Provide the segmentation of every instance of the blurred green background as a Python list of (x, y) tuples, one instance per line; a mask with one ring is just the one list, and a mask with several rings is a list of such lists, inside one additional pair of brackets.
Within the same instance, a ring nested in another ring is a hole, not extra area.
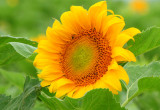
[[(62, 13), (69, 10), (70, 6), (74, 5), (78, 5), (82, 6), (87, 9), (92, 5), (101, 0), (0, 0), (0, 35), (9, 35), (19, 37), (24, 37), (31, 38), (36, 37), (40, 35), (45, 35), (46, 30), (48, 26), (52, 26), (53, 22), (54, 22), (54, 18), (59, 19)], [(144, 12), (140, 12), (135, 10), (131, 7), (131, 0), (107, 0), (108, 9), (114, 10), (115, 14), (121, 15), (124, 17), (126, 24), (125, 28), (134, 27), (138, 28), (142, 31), (151, 26), (156, 26), (160, 27), (160, 0), (146, 0), (147, 7)], [(13, 96), (11, 97), (15, 97), (22, 92), (24, 80), (26, 75), (32, 75), (32, 77), (36, 77), (36, 73), (37, 71), (30, 60), (23, 60), (10, 64), (4, 65), (0, 65), (0, 94), (5, 94)], [(138, 110), (148, 110), (142, 105), (145, 104), (146, 97), (152, 97), (149, 99), (154, 100), (147, 103), (153, 103), (155, 100), (155, 104), (160, 104), (160, 94), (158, 93), (147, 94), (149, 95), (143, 95), (139, 98), (135, 98), (134, 103), (129, 104), (128, 107), (129, 109)], [(152, 60), (158, 60), (160, 59), (157, 54), (159, 52), (160, 48), (158, 48), (150, 52), (154, 54), (149, 54), (141, 55), (136, 59), (140, 59), (136, 62), (140, 64), (148, 63)], [(49, 109), (39, 101), (38, 100), (33, 110), (46, 110)], [(149, 108), (155, 110), (158, 108), (154, 108), (146, 106)], [(155, 105), (154, 107), (160, 107)], [(139, 104), (140, 101), (142, 104)], [(157, 99), (153, 98), (156, 97)]]
[[(9, 34), (13, 36), (30, 37), (34, 37), (40, 34), (45, 34), (46, 28), (49, 26), (51, 26), (54, 20), (53, 18), (59, 19), (61, 14), (66, 11), (68, 11), (71, 5), (78, 5), (83, 6), (87, 9), (93, 4), (101, 0), (32, 0), (1, 0), (0, 3), (0, 33), (3, 34)], [(141, 30), (145, 29), (150, 26), (160, 26), (160, 21), (159, 23), (160, 17), (160, 9), (159, 5), (160, 5), (159, 0), (146, 0), (148, 5), (148, 7), (147, 12), (143, 13), (133, 12), (129, 2), (133, 0), (108, 0), (108, 9), (112, 10), (117, 14), (121, 15), (125, 18), (126, 26), (125, 28), (132, 27), (136, 27), (140, 29)]]

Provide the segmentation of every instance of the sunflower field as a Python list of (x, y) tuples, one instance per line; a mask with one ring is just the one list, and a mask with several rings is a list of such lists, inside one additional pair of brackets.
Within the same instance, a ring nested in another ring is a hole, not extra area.
[(160, 0), (0, 0), (0, 110), (160, 110)]

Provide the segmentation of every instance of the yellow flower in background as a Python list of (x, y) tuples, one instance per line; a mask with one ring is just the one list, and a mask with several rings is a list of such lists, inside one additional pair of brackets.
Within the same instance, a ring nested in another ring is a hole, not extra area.
[[(128, 76), (125, 70), (116, 62), (127, 61), (136, 61), (135, 56), (130, 51), (123, 48), (123, 46), (128, 40), (133, 39), (133, 36), (141, 32), (135, 28), (131, 28), (122, 31), (125, 25), (123, 17), (114, 14), (111, 10), (107, 10), (107, 6), (105, 1), (101, 1), (91, 6), (88, 11), (80, 6), (71, 6), (70, 11), (63, 13), (60, 19), (62, 21), (55, 20), (52, 27), (48, 27), (46, 34), (47, 38), (46, 40), (41, 40), (36, 51), (38, 54), (34, 61), (34, 65), (43, 71), (37, 76), (42, 79), (41, 86), (43, 87), (48, 86), (50, 92), (56, 92), (56, 97), (60, 97), (66, 95), (70, 97), (77, 98), (82, 97), (87, 91), (98, 88), (107, 88), (115, 94), (122, 90), (120, 80), (122, 79), (128, 84), (129, 80)], [(107, 11), (113, 13), (107, 16)]]
[(39, 35), (39, 36), (31, 38), (32, 41), (40, 42), (42, 40), (46, 40), (46, 36), (44, 35)]
[(139, 13), (143, 13), (147, 11), (148, 9), (148, 4), (147, 0), (131, 0), (130, 2), (130, 6), (132, 10)]

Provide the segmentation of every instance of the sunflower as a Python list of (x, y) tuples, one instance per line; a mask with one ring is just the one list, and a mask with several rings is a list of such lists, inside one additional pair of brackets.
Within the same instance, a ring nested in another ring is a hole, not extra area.
[[(34, 61), (34, 65), (43, 71), (37, 76), (42, 79), (41, 86), (43, 87), (47, 86), (50, 92), (52, 93), (56, 92), (56, 97), (61, 97), (65, 95), (70, 97), (77, 98), (82, 97), (87, 91), (98, 88), (107, 88), (115, 94), (122, 90), (120, 80), (124, 80), (128, 84), (129, 80), (128, 76), (126, 72), (122, 66), (118, 65), (118, 62), (125, 61), (136, 61), (134, 54), (127, 50), (122, 47), (128, 40), (133, 39), (133, 36), (141, 32), (135, 28), (130, 28), (126, 30), (121, 31), (125, 25), (124, 20), (122, 16), (116, 15), (111, 10), (107, 10), (107, 6), (105, 1), (101, 1), (91, 6), (88, 11), (80, 6), (71, 6), (70, 11), (63, 13), (60, 18), (61, 22), (55, 20), (52, 27), (48, 27), (46, 33), (47, 39), (39, 42), (38, 48), (36, 51), (38, 54)], [(110, 15), (107, 15), (107, 11), (111, 13)]]

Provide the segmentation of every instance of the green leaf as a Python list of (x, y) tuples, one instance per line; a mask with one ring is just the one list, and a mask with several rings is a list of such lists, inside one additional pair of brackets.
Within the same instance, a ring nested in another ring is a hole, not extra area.
[(116, 101), (113, 97), (112, 93), (105, 89), (98, 89), (100, 90), (95, 90), (91, 91), (82, 98), (82, 103), (83, 101), (82, 108), (84, 110), (101, 110), (105, 108), (107, 110), (125, 110), (125, 109), (120, 107), (120, 104), (116, 102)]
[(134, 102), (137, 106), (138, 104), (138, 107), (142, 110), (159, 110), (160, 106), (160, 92), (148, 92), (146, 93), (141, 95), (135, 98)]
[(135, 65), (137, 66), (132, 65), (132, 66), (128, 64), (124, 66), (124, 67), (127, 72), (129, 76), (130, 80), (129, 84), (126, 86), (127, 90), (127, 96), (126, 100), (123, 104), (124, 107), (130, 100), (131, 100), (138, 95), (149, 90), (160, 90), (160, 86), (159, 88), (158, 85), (160, 82), (159, 75), (160, 77), (160, 62), (153, 62), (148, 65), (141, 66), (139, 65)]
[(17, 60), (22, 60), (22, 59), (30, 57), (33, 53), (34, 50), (36, 49), (37, 43), (33, 41), (23, 38), (18, 37), (4, 36), (0, 36), (0, 66), (11, 63), (12, 62), (19, 61)]
[[(143, 78), (139, 80), (138, 84), (139, 92), (142, 93), (148, 91), (160, 91), (160, 85), (159, 87), (160, 82), (160, 78), (158, 77), (145, 77), (147, 78)], [(160, 75), (160, 72), (159, 73)]]
[(45, 105), (44, 104), (42, 101), (38, 100), (37, 100), (33, 108), (30, 109), (33, 110), (51, 110)]
[(140, 62), (141, 63), (145, 63), (143, 64), (149, 63), (153, 61), (159, 61), (160, 59), (159, 54), (160, 56), (160, 45), (159, 47), (152, 49), (152, 50), (141, 55), (140, 56), (139, 61), (136, 63)]
[[(39, 95), (40, 89), (39, 81), (36, 79), (31, 79), (28, 77), (27, 77), (24, 85), (24, 89), (22, 94), (15, 98), (8, 101), (5, 100), (5, 96), (4, 98), (2, 94), (0, 97), (0, 108), (3, 110), (30, 110), (33, 105), (34, 105), (38, 95)], [(5, 107), (4, 105), (5, 102)], [(2, 102), (2, 106), (1, 104)]]
[(5, 107), (9, 102), (11, 99), (11, 97), (10, 96), (0, 95), (0, 107), (1, 109)]
[(30, 45), (36, 47), (37, 47), (37, 42), (33, 41), (30, 40), (23, 37), (14, 37), (7, 35), (0, 35), (0, 44), (3, 45), (4, 43), (4, 45), (10, 42), (18, 42)]
[(49, 97), (43, 94), (40, 97), (41, 100), (44, 101), (44, 102), (50, 109), (55, 110), (103, 110), (105, 107), (105, 110), (125, 110), (125, 108), (121, 108), (120, 104), (116, 102), (116, 101), (113, 96), (111, 92), (108, 91), (110, 90), (104, 89), (97, 89), (90, 91), (83, 97), (78, 99), (74, 99), (67, 97), (63, 98), (65, 99), (63, 100), (53, 97)]
[[(142, 109), (140, 110), (158, 110), (160, 106), (160, 85), (159, 87), (160, 82), (160, 78), (158, 77), (147, 77), (140, 79), (138, 82), (138, 87), (139, 91), (138, 89), (137, 94), (138, 95), (140, 96), (135, 97), (134, 102), (136, 104)], [(129, 104), (125, 107), (129, 109), (130, 104)]]
[(23, 88), (25, 78), (24, 78), (23, 74), (14, 72), (6, 71), (2, 69), (0, 69), (0, 75), (1, 73), (3, 77), (7, 80), (20, 88)]
[(33, 46), (22, 43), (16, 42), (9, 42), (13, 47), (16, 51), (18, 53), (26, 58), (29, 58), (33, 53), (35, 49), (36, 51), (36, 47), (33, 47)]
[(17, 53), (11, 45), (9, 44), (1, 45), (0, 43), (0, 66), (4, 65), (17, 61), (24, 59), (24, 57)]
[(135, 43), (134, 41), (130, 41), (127, 43), (129, 46), (130, 47), (129, 50), (134, 53), (135, 56), (137, 56), (141, 54), (145, 53), (159, 46), (160, 46), (160, 28), (158, 27), (154, 27), (150, 28), (145, 31), (144, 31), (140, 34), (139, 34), (134, 37), (135, 39)]

